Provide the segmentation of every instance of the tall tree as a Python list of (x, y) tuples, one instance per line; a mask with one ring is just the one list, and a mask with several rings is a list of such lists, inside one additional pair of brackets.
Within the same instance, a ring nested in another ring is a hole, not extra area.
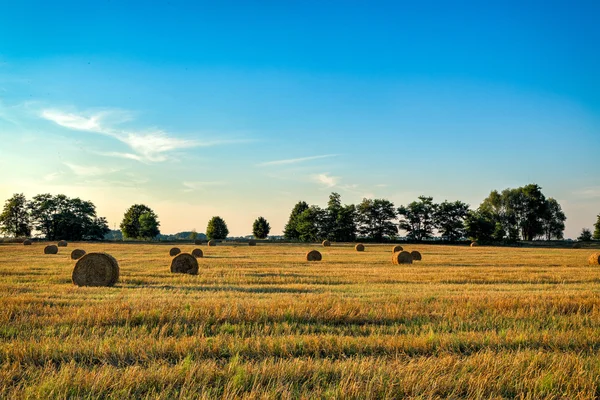
[(564, 235), (563, 234), (565, 227), (565, 223), (566, 217), (559, 203), (553, 198), (549, 198), (546, 202), (546, 209), (542, 217), (542, 224), (543, 234), (546, 240), (551, 240), (554, 238), (559, 239), (563, 239)]
[(267, 238), (267, 237), (270, 232), (270, 225), (267, 220), (263, 217), (261, 216), (256, 219), (253, 224), (253, 234), (255, 238), (259, 239), (263, 239)]
[(152, 209), (143, 204), (133, 204), (125, 213), (123, 219), (120, 225), (124, 238), (135, 239), (146, 239), (153, 238), (160, 234), (158, 217)]
[(323, 226), (325, 237), (330, 240), (339, 242), (348, 241), (354, 241), (356, 237), (356, 224), (355, 219), (356, 209), (354, 205), (342, 205), (340, 195), (334, 192), (330, 195), (327, 208), (325, 211)]
[(296, 240), (300, 238), (300, 234), (297, 229), (298, 218), (300, 214), (309, 208), (309, 206), (305, 201), (301, 201), (296, 204), (292, 210), (288, 221), (284, 228), (284, 235), (285, 239), (290, 240)]
[(397, 225), (393, 222), (396, 217), (396, 213), (393, 202), (383, 199), (365, 199), (356, 207), (356, 220), (358, 228), (358, 232), (365, 237), (371, 238), (376, 241), (382, 241), (384, 237), (395, 237), (398, 232)]
[(314, 204), (297, 216), (296, 224), (296, 230), (298, 233), (298, 239), (305, 242), (313, 242), (322, 240), (326, 237), (326, 233), (324, 229), (324, 223), (326, 214), (324, 210)]
[(221, 239), (219, 240), (226, 239), (229, 232), (227, 226), (225, 222), (222, 218), (218, 216), (214, 216), (208, 223), (206, 233), (208, 239)]
[(398, 211), (400, 218), (399, 228), (408, 232), (407, 236), (413, 240), (419, 241), (432, 237), (435, 224), (435, 216), (437, 205), (433, 203), (433, 197), (419, 196), (419, 201), (412, 202), (406, 206), (399, 206)]
[(27, 201), (24, 194), (14, 194), (10, 199), (6, 200), (2, 214), (0, 214), (0, 231), (15, 237), (27, 237), (31, 235), (31, 228), (30, 217), (27, 205)]
[(465, 236), (464, 223), (469, 211), (469, 205), (460, 201), (451, 202), (445, 201), (435, 207), (434, 212), (434, 224), (440, 233), (442, 238), (448, 241), (452, 242), (464, 237)]
[(488, 243), (492, 241), (497, 227), (492, 216), (492, 214), (486, 211), (477, 210), (475, 211), (470, 211), (466, 217), (464, 222), (466, 235), (472, 240), (482, 243)]
[(597, 220), (595, 224), (594, 223), (594, 228), (593, 239), (596, 240), (600, 240), (600, 213), (597, 217)]

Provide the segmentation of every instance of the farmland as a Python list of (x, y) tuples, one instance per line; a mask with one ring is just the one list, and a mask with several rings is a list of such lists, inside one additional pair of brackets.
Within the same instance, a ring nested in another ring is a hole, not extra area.
[[(199, 275), (170, 274), (170, 246), (157, 244), (105, 244), (71, 243), (56, 255), (42, 255), (43, 244), (28, 246), (13, 244), (0, 245), (0, 398), (128, 397), (179, 398), (387, 398), (410, 397), (535, 398), (594, 398), (600, 396), (600, 267), (587, 266), (588, 249), (509, 248), (419, 245), (403, 246), (423, 253), (423, 260), (410, 265), (392, 265), (390, 245), (367, 245), (365, 252), (356, 252), (351, 245), (334, 244), (327, 248), (314, 245), (203, 246)], [(89, 251), (107, 251), (120, 263), (120, 280), (114, 288), (83, 288), (72, 285), (70, 251), (79, 247)], [(323, 254), (323, 262), (307, 263), (303, 256), (313, 247)], [(187, 253), (197, 246), (179, 245)]]

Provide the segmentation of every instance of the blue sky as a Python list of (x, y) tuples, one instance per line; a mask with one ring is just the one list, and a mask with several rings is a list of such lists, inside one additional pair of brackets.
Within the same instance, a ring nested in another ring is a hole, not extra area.
[(273, 234), (280, 233), (293, 205), (300, 199), (324, 206), (331, 191), (340, 192), (343, 202), (356, 203), (365, 197), (385, 197), (400, 206), (425, 193), (438, 201), (460, 199), (476, 207), (492, 190), (538, 182), (546, 195), (558, 199), (567, 215), (567, 237), (576, 237), (582, 227), (590, 227), (600, 211), (600, 56), (600, 2), (497, 2), (335, 2), (183, 2), (18, 2), (4, 3), (0, 17), (0, 168), (0, 199), (21, 191), (30, 196), (43, 192), (60, 193), (92, 200), (113, 228), (129, 205), (143, 201), (158, 213), (164, 233), (195, 228), (201, 232), (212, 215), (225, 217), (232, 234), (248, 234), (253, 220), (261, 214), (271, 222)]

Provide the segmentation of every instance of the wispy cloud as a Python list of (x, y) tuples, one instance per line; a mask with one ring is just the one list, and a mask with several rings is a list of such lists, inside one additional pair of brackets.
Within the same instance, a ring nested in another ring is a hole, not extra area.
[(574, 193), (577, 197), (589, 199), (596, 198), (600, 198), (600, 187), (589, 187), (582, 189), (574, 192)]
[(51, 173), (44, 176), (44, 180), (49, 182), (54, 180), (59, 177), (59, 176), (63, 174), (59, 172), (53, 172), (55, 173)]
[(328, 154), (324, 155), (313, 156), (298, 158), (278, 160), (260, 163), (256, 165), (262, 167), (266, 166), (283, 165), (294, 164), (314, 160), (333, 157), (337, 156), (337, 154)]
[(72, 170), (73, 173), (78, 176), (90, 177), (93, 176), (99, 176), (111, 173), (117, 172), (119, 169), (107, 169), (99, 167), (93, 166), (83, 166), (65, 162), (63, 164)]
[(196, 181), (190, 182), (191, 181), (186, 181), (181, 184), (186, 188), (183, 192), (190, 192), (198, 190), (203, 190), (209, 188), (207, 187), (222, 186), (226, 184), (227, 183), (223, 182), (214, 181), (212, 182), (202, 182)]
[(313, 179), (319, 183), (327, 187), (331, 188), (336, 186), (339, 180), (339, 177), (331, 176), (325, 173), (321, 173), (323, 174), (318, 174), (313, 176)]
[(70, 113), (52, 109), (46, 109), (41, 112), (41, 117), (69, 129), (97, 133), (111, 137), (127, 145), (134, 152), (111, 152), (97, 153), (107, 156), (129, 159), (144, 162), (162, 162), (168, 159), (167, 154), (173, 151), (197, 147), (204, 147), (243, 142), (239, 140), (221, 139), (206, 141), (191, 140), (176, 138), (159, 129), (144, 131), (136, 131), (115, 129), (112, 126), (132, 119), (132, 115), (126, 111), (118, 110), (105, 110), (92, 113), (82, 114)]

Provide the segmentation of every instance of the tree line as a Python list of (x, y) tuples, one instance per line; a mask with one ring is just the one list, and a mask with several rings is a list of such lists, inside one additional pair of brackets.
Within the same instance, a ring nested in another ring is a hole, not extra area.
[[(551, 239), (563, 239), (566, 217), (560, 205), (554, 198), (546, 198), (538, 184), (530, 184), (522, 187), (505, 189), (501, 192), (493, 190), (477, 209), (473, 210), (465, 203), (458, 200), (435, 203), (432, 197), (422, 196), (408, 204), (397, 207), (387, 199), (364, 199), (358, 205), (342, 203), (339, 193), (331, 193), (326, 208), (301, 201), (294, 205), (284, 229), (284, 239), (307, 242), (326, 240), (341, 242), (351, 242), (360, 238), (379, 242), (396, 239), (400, 232), (404, 231), (408, 240), (420, 242), (432, 239), (437, 232), (441, 240), (448, 242), (470, 239), (483, 243), (514, 242), (520, 240)], [(105, 218), (97, 216), (95, 207), (92, 202), (60, 195), (40, 194), (28, 201), (23, 194), (16, 194), (6, 201), (0, 219), (0, 232), (17, 237), (29, 237), (34, 230), (49, 240), (102, 240), (110, 231)], [(123, 239), (137, 239), (148, 240), (160, 237), (160, 224), (157, 214), (148, 206), (134, 203), (124, 214), (120, 227)], [(207, 239), (225, 239), (229, 233), (226, 222), (220, 216), (215, 216), (208, 222), (206, 233)], [(253, 221), (252, 230), (254, 237), (261, 239), (268, 237), (271, 227), (267, 220), (262, 216)], [(584, 228), (578, 240), (600, 240), (600, 215), (598, 215), (594, 232)], [(188, 238), (194, 240), (199, 236), (194, 229)]]

